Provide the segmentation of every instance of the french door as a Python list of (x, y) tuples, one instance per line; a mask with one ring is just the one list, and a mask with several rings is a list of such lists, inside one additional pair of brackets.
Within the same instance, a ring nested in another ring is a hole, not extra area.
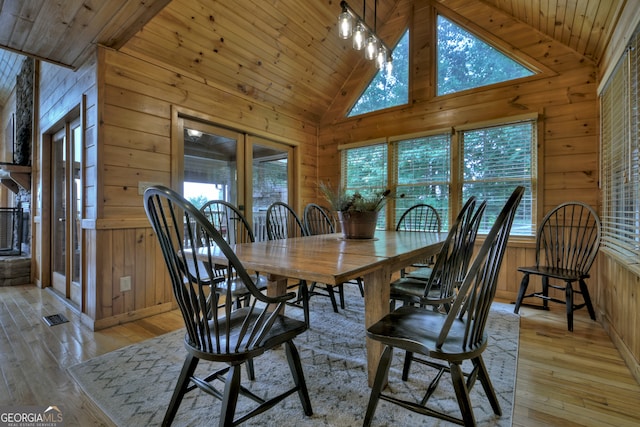
[(238, 206), (253, 227), (256, 240), (266, 240), (265, 216), (268, 206), (277, 200), (292, 204), (293, 175), (292, 160), (294, 151), (291, 146), (240, 132), (192, 120), (182, 119), (184, 162), (182, 167), (183, 173), (183, 193), (186, 198), (199, 207), (209, 200), (221, 199)]
[(52, 210), (51, 235), (51, 255), (52, 275), (51, 280), (53, 288), (60, 294), (80, 307), (82, 299), (81, 274), (81, 220), (82, 194), (81, 157), (82, 141), (80, 119), (65, 124), (64, 128), (53, 135), (51, 151), (51, 206)]

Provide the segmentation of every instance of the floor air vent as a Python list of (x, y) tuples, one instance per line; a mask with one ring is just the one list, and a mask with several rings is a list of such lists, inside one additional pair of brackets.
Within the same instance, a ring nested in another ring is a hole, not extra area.
[(68, 322), (68, 320), (64, 315), (60, 314), (53, 314), (55, 315), (44, 316), (43, 319), (47, 324), (49, 326), (53, 326), (64, 323)]

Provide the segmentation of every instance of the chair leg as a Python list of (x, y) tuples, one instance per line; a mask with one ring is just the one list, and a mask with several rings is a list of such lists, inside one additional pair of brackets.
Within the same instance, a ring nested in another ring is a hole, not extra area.
[(356, 278), (359, 289), (359, 291), (361, 295), (361, 297), (364, 297), (363, 281), (362, 278)]
[(546, 311), (548, 308), (549, 285), (549, 278), (546, 276), (542, 276), (542, 293), (544, 297), (543, 300), (543, 306)]
[(185, 359), (181, 372), (168, 407), (162, 422), (162, 426), (170, 426), (172, 423), (176, 415), (181, 402), (186, 392), (190, 382), (190, 379), (195, 371), (199, 361), (199, 359), (189, 354), (188, 354)]
[(343, 310), (345, 309), (345, 305), (344, 288), (343, 284), (339, 284), (341, 285), (338, 285), (338, 293), (339, 295), (340, 305)]
[(338, 313), (338, 309), (334, 291), (333, 286), (327, 284), (326, 287), (328, 293), (330, 298), (334, 313)]
[(402, 380), (407, 382), (410, 369), (411, 363), (413, 359), (413, 353), (408, 351), (405, 354), (404, 365), (403, 363)]
[(496, 394), (489, 376), (488, 372), (481, 356), (472, 359), (473, 364), (478, 370), (478, 377), (482, 385), (486, 395), (491, 405), (493, 410), (496, 415), (500, 416), (502, 415), (502, 411)]
[(254, 381), (255, 379), (255, 371), (254, 366), (253, 359), (248, 359), (246, 362), (247, 374), (248, 378), (250, 381)]
[(472, 407), (469, 396), (469, 393), (465, 381), (465, 377), (460, 364), (450, 363), (449, 366), (453, 385), (458, 403), (465, 426), (474, 426), (476, 425)]
[(221, 408), (221, 412), (219, 422), (219, 427), (230, 427), (234, 425), (233, 421), (240, 388), (241, 372), (241, 365), (231, 365), (225, 381), (224, 395), (222, 399)]
[(569, 331), (573, 331), (573, 313), (574, 305), (573, 290), (572, 285), (569, 281), (566, 285), (565, 290), (566, 312), (568, 328)]
[(518, 312), (527, 289), (529, 282), (530, 275), (526, 272), (523, 277), (521, 282), (519, 291), (518, 296), (516, 300), (514, 311), (517, 315)]
[(313, 282), (309, 288), (309, 292), (314, 292), (315, 288), (317, 284), (316, 282)]
[(387, 378), (392, 358), (393, 347), (389, 346), (386, 346), (380, 358), (373, 386), (371, 392), (363, 425), (363, 427), (367, 427), (370, 426), (384, 385), (385, 379)]
[(593, 307), (588, 289), (586, 282), (582, 279), (580, 279), (579, 282), (580, 292), (582, 293), (585, 304), (589, 313), (590, 317), (592, 320), (596, 320), (596, 317), (595, 312)]
[(298, 389), (299, 396), (305, 415), (309, 416), (313, 415), (310, 399), (303, 372), (299, 354), (296, 347), (292, 341), (287, 341), (285, 344), (286, 353), (291, 372), (294, 380), (294, 383)]

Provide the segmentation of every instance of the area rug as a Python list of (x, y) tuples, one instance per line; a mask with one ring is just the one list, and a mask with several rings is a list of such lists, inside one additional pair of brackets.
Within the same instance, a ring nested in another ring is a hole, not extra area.
[[(328, 298), (313, 296), (310, 301), (311, 313), (311, 328), (294, 341), (300, 352), (314, 415), (306, 418), (296, 393), (272, 409), (242, 425), (253, 426), (362, 426), (370, 390), (367, 384), (363, 300), (357, 291), (345, 285), (347, 308), (334, 314)], [(84, 390), (117, 426), (155, 426), (161, 423), (184, 359), (183, 329), (123, 348), (70, 367), (69, 371)], [(478, 426), (511, 426), (520, 319), (507, 304), (494, 303), (487, 328), (491, 342), (483, 355), (503, 411), (501, 418), (494, 415), (479, 383), (470, 393)], [(256, 381), (248, 381), (243, 369), (243, 384), (259, 395), (272, 396), (292, 384), (284, 349), (280, 348), (255, 359)], [(198, 390), (187, 395), (180, 406), (174, 426), (216, 426), (221, 402)], [(403, 397), (411, 396), (418, 401), (435, 370), (413, 363), (410, 381), (401, 381), (403, 353), (396, 350), (389, 376), (389, 391)], [(373, 426), (448, 426), (453, 424), (409, 412), (381, 400), (373, 421)], [(446, 373), (429, 404), (458, 416), (459, 411), (449, 378)], [(246, 412), (255, 402), (241, 398), (236, 413)], [(198, 372), (211, 371), (211, 365), (201, 361)], [(301, 309), (288, 308), (289, 316), (301, 316)]]

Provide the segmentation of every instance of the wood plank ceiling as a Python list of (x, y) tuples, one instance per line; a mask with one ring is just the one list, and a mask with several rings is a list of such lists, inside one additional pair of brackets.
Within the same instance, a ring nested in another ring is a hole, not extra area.
[(171, 0), (147, 0), (143, 1), (129, 0), (66, 0), (62, 1), (40, 0), (0, 0), (0, 105), (4, 104), (11, 91), (25, 55), (75, 69), (82, 65), (98, 43), (118, 49), (150, 19), (160, 11)]
[[(340, 8), (339, 0), (239, 0), (235, 1), (187, 0), (120, 0), (100, 1), (78, 0), (59, 2), (47, 0), (0, 0), (0, 47), (76, 69), (96, 44), (101, 43), (113, 48), (151, 56), (246, 96), (312, 121), (318, 121), (360, 59), (359, 54), (336, 36), (336, 23)], [(474, 0), (482, 1), (523, 21), (542, 33), (563, 43), (598, 64), (626, 0), (590, 0), (570, 1), (540, 0)], [(377, 32), (388, 37), (387, 44), (393, 44), (402, 31), (389, 27), (405, 25), (406, 19), (400, 15), (410, 0), (377, 0)], [(0, 104), (4, 104), (15, 80), (15, 67), (22, 62), (8, 58), (4, 50), (0, 58)], [(374, 1), (366, 2), (368, 23), (372, 26)], [(362, 11), (363, 1), (352, 0), (348, 3), (357, 11)], [(446, 6), (447, 0), (436, 0)]]

